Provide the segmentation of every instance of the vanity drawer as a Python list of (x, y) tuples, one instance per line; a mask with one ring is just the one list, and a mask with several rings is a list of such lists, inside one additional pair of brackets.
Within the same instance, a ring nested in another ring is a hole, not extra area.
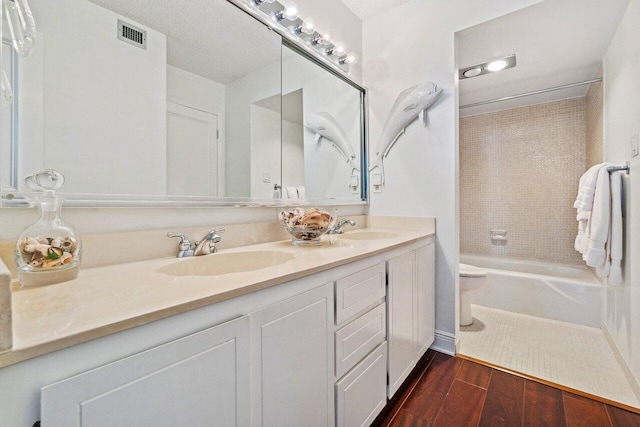
[(386, 308), (384, 302), (370, 311), (342, 328), (335, 333), (336, 371), (336, 377), (339, 378), (348, 371), (377, 346), (385, 340), (386, 336)]
[(369, 426), (386, 404), (386, 378), (387, 356), (387, 346), (385, 342), (379, 346), (350, 372), (336, 384), (336, 421), (337, 427), (352, 427)]
[(354, 316), (371, 306), (377, 301), (385, 297), (386, 292), (385, 285), (385, 264), (381, 263), (336, 281), (336, 323), (337, 325)]

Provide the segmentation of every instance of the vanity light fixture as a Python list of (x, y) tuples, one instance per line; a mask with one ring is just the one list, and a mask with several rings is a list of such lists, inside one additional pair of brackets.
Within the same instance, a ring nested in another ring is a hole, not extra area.
[(299, 25), (296, 27), (292, 29), (292, 32), (297, 35), (301, 34), (305, 34), (309, 35), (314, 34), (315, 31), (313, 19), (311, 18), (305, 18), (303, 22)]
[(336, 42), (332, 47), (326, 49), (326, 54), (329, 56), (335, 56), (342, 57), (346, 52), (346, 46), (344, 43), (340, 42)]
[(284, 5), (284, 7), (281, 11), (274, 15), (277, 21), (287, 20), (291, 21), (295, 21), (298, 17), (298, 9), (295, 3), (291, 3), (291, 2)]
[(281, 3), (277, 0), (246, 0), (243, 4), (247, 4), (253, 9), (268, 17), (278, 25), (287, 30), (287, 32), (314, 49), (321, 55), (347, 73), (349, 70), (349, 66), (355, 64), (359, 59), (358, 55), (354, 52), (348, 52), (346, 45), (340, 42), (333, 43), (330, 31), (326, 30), (317, 30), (312, 19), (300, 17), (297, 6), (291, 2), (285, 2)]
[(343, 56), (339, 59), (340, 64), (350, 64), (348, 65), (354, 64), (358, 62), (359, 58), (357, 54), (353, 52)]
[(461, 68), (459, 71), (459, 80), (475, 77), (482, 75), (505, 70), (516, 66), (516, 55), (512, 54), (501, 58), (497, 58), (486, 62), (468, 67)]

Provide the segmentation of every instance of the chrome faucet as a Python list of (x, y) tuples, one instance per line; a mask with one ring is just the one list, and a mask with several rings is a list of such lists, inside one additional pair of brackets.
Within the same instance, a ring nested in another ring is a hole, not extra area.
[(343, 234), (344, 232), (344, 226), (348, 224), (352, 226), (356, 226), (356, 222), (352, 220), (344, 219), (339, 221), (329, 230), (329, 234)]
[(177, 256), (179, 258), (204, 255), (211, 254), (217, 252), (217, 249), (215, 245), (221, 241), (221, 237), (218, 233), (225, 232), (224, 227), (219, 229), (215, 229), (206, 234), (200, 241), (196, 241), (194, 245), (190, 241), (183, 233), (170, 232), (166, 233), (167, 237), (177, 237), (181, 239)]

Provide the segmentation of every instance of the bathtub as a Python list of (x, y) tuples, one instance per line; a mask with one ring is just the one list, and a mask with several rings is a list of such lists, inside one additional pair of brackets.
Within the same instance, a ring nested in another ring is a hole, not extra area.
[(497, 309), (598, 328), (601, 326), (601, 284), (588, 268), (579, 266), (556, 265), (531, 261), (509, 259), (475, 255), (461, 254), (460, 263), (478, 266), (488, 271), (487, 285), (471, 293), (471, 303)]

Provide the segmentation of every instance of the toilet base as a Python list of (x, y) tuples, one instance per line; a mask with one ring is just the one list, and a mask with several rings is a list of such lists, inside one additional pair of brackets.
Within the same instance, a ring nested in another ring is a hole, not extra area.
[(459, 311), (459, 322), (460, 326), (468, 326), (473, 323), (473, 319), (471, 311), (471, 303), (470, 294), (467, 290), (467, 292), (462, 291), (464, 292), (460, 292)]

